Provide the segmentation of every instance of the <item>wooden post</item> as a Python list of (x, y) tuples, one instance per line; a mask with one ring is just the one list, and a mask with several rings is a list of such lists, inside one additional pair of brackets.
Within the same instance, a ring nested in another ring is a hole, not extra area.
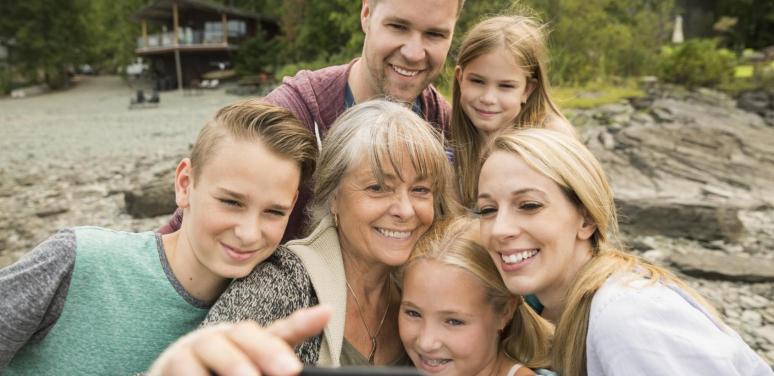
[(182, 73), (181, 64), (181, 60), (179, 46), (179, 23), (178, 6), (177, 1), (173, 1), (173, 23), (174, 43), (175, 59), (177, 78), (178, 88), (179, 92), (183, 90)]
[(225, 13), (223, 13), (222, 16), (223, 37), (223, 43), (228, 46), (228, 28), (227, 17)]
[(147, 22), (146, 20), (142, 20), (142, 29), (143, 47), (148, 49), (149, 45), (147, 29)]

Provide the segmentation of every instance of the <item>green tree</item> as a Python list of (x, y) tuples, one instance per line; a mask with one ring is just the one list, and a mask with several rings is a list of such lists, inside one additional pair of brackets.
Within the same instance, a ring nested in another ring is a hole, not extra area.
[(554, 0), (549, 2), (533, 0), (528, 2), (541, 12), (550, 26), (551, 72), (553, 80), (562, 83), (581, 83), (612, 76), (628, 76), (654, 72), (659, 47), (666, 39), (669, 34), (670, 16), (674, 7), (673, 0)]
[(3, 15), (0, 19), (0, 40), (8, 41), (12, 49), (10, 64), (29, 80), (35, 81), (42, 75), (44, 81), (54, 88), (65, 86), (69, 83), (67, 72), (72, 65), (80, 63), (88, 53), (89, 26), (87, 20), (89, 5), (88, 0), (60, 0), (53, 2), (42, 0), (16, 1), (2, 0)]

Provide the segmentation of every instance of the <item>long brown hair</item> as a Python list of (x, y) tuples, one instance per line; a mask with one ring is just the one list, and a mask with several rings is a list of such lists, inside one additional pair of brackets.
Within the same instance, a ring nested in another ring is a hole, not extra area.
[(418, 242), (412, 255), (402, 269), (404, 271), (420, 260), (431, 260), (463, 269), (475, 276), (486, 290), (487, 300), (491, 305), (495, 312), (502, 314), (507, 309), (510, 299), (516, 298), (517, 306), (512, 318), (500, 338), (498, 349), (511, 358), (531, 368), (547, 367), (550, 362), (550, 343), (554, 327), (529, 307), (520, 296), (514, 296), (506, 287), (493, 260), (480, 242), (478, 220), (466, 217), (449, 217), (436, 222), (428, 232)]
[(586, 343), (591, 305), (594, 295), (613, 274), (624, 271), (631, 273), (631, 278), (646, 277), (651, 284), (660, 283), (674, 286), (684, 291), (705, 308), (719, 322), (718, 316), (713, 307), (694, 290), (669, 271), (623, 251), (618, 241), (618, 224), (612, 189), (598, 161), (582, 143), (573, 137), (554, 131), (534, 128), (511, 131), (496, 137), (487, 151), (486, 156), (498, 150), (516, 154), (532, 168), (555, 182), (579, 211), (596, 224), (597, 228), (591, 239), (591, 258), (580, 270), (574, 278), (565, 298), (564, 309), (557, 323), (552, 352), (552, 367), (563, 376), (586, 376)]
[[(514, 121), (513, 127), (543, 127), (550, 113), (566, 121), (555, 103), (551, 99), (549, 95), (550, 86), (547, 73), (545, 31), (545, 26), (532, 17), (517, 15), (511, 16), (499, 16), (487, 19), (477, 24), (466, 34), (461, 43), (456, 62), (457, 66), (464, 71), (465, 67), (477, 57), (503, 48), (512, 54), (521, 67), (528, 75), (527, 79), (534, 89)], [(459, 192), (463, 204), (469, 207), (475, 202), (482, 147), (480, 134), (463, 110), (461, 104), (460, 80), (455, 79), (453, 86), (453, 100), (451, 124), (451, 140), (455, 158), (455, 171), (459, 179)]]

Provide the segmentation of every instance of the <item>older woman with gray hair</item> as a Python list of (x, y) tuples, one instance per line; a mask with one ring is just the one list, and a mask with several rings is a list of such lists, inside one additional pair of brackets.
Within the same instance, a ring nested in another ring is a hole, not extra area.
[[(313, 193), (314, 199), (310, 207), (312, 230), (306, 238), (291, 241), (282, 246), (247, 277), (234, 282), (212, 308), (204, 324), (253, 320), (264, 326), (284, 318), (299, 309), (324, 304), (332, 309), (331, 315), (321, 335), (307, 339), (294, 349), (303, 363), (324, 366), (357, 365), (410, 365), (398, 335), (397, 320), (400, 296), (391, 273), (406, 262), (417, 241), (439, 217), (449, 214), (454, 204), (449, 194), (451, 171), (439, 134), (423, 120), (404, 106), (381, 100), (375, 100), (354, 106), (340, 117), (325, 138), (317, 164)], [(235, 344), (245, 353), (250, 353), (249, 345)]]

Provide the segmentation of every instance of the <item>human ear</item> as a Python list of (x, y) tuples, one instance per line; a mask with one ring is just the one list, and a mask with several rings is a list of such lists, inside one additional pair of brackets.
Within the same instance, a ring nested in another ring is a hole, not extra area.
[(455, 68), (455, 78), (457, 81), (458, 85), (461, 84), (462, 80), (462, 67), (459, 65), (458, 64)]
[(367, 33), (368, 27), (368, 23), (370, 19), (371, 10), (369, 2), (369, 0), (363, 0), (362, 3), (361, 10), (360, 14), (361, 28), (364, 33)]
[(577, 236), (579, 240), (586, 240), (590, 239), (592, 235), (596, 232), (597, 228), (596, 224), (592, 218), (584, 208), (583, 213), (583, 221), (578, 231)]
[(505, 329), (512, 321), (519, 303), (516, 296), (511, 296), (508, 301), (498, 324), (498, 329), (501, 331)]
[(524, 105), (537, 87), (538, 86), (537, 81), (536, 79), (529, 77), (527, 77), (525, 90), (522, 97), (522, 102)]
[(193, 185), (192, 167), (190, 158), (184, 158), (177, 166), (175, 174), (175, 200), (178, 207), (183, 208), (189, 207), (190, 203), (190, 190)]

